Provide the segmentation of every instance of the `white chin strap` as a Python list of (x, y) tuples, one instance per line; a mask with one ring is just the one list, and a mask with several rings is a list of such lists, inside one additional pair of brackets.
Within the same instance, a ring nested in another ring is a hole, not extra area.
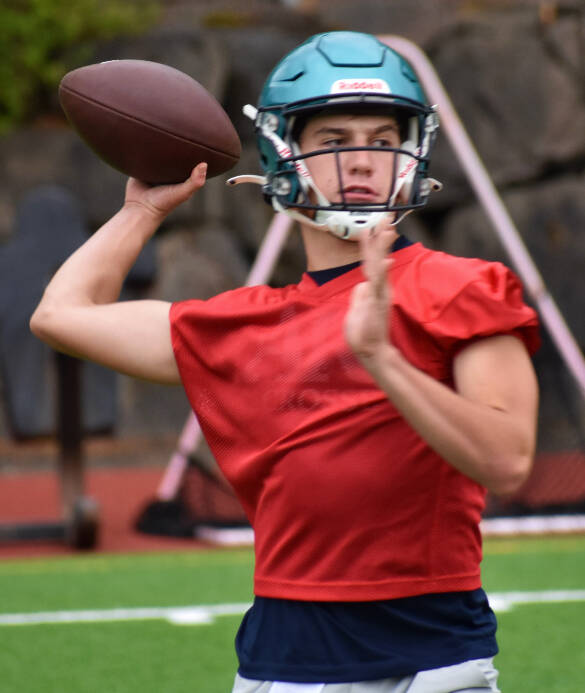
[[(344, 240), (357, 240), (361, 232), (374, 227), (385, 218), (392, 217), (395, 226), (412, 210), (407, 210), (399, 215), (392, 211), (368, 212), (358, 212), (322, 209), (317, 210), (313, 219), (294, 208), (284, 207), (274, 195), (271, 203), (275, 211), (283, 213), (306, 226), (331, 233)], [(408, 199), (417, 166), (417, 160), (407, 153), (400, 153), (398, 157), (394, 189), (388, 204), (393, 205), (402, 191), (403, 199)], [(281, 158), (290, 158), (293, 154), (290, 147), (264, 122), (257, 123), (258, 110), (250, 104), (243, 107), (243, 113), (254, 121), (264, 137), (270, 141)], [(296, 160), (294, 163), (301, 186), (306, 193), (310, 187), (316, 195), (319, 205), (326, 207), (331, 205), (330, 201), (324, 196), (314, 182), (310, 173), (303, 160)], [(228, 179), (225, 184), (233, 186), (242, 183), (252, 183), (264, 186), (268, 184), (267, 177), (254, 175), (240, 175)], [(407, 140), (401, 145), (401, 149), (416, 155), (421, 154), (412, 140)], [(433, 189), (440, 189), (440, 184), (435, 180), (431, 182)]]
[(362, 212), (336, 211), (328, 212), (324, 210), (318, 210), (316, 214), (316, 220), (322, 215), (327, 218), (323, 225), (328, 230), (334, 235), (344, 240), (357, 240), (361, 231), (371, 229), (384, 219), (393, 216), (394, 213), (386, 211), (382, 212)]

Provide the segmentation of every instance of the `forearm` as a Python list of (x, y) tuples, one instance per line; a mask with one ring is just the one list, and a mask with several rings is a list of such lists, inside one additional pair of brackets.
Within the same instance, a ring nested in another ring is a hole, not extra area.
[(447, 462), (459, 471), (499, 494), (510, 494), (525, 480), (531, 468), (535, 447), (538, 398), (538, 388), (534, 371), (524, 344), (514, 336), (496, 334), (464, 344), (451, 363), (454, 387), (449, 387), (413, 366), (392, 343), (391, 324), (392, 288), (388, 280), (387, 244), (392, 233), (380, 223), (373, 233), (361, 234), (362, 267), (366, 280), (355, 286), (344, 324), (344, 333), (349, 346), (380, 388), (414, 430)]
[(57, 271), (49, 283), (38, 306), (30, 319), (30, 328), (37, 337), (55, 349), (73, 355), (109, 363), (112, 359), (113, 336), (121, 331), (121, 327), (116, 327), (117, 322), (128, 322), (130, 318), (123, 319), (116, 313), (97, 313), (96, 309), (114, 305), (119, 297), (125, 279), (141, 251), (156, 230), (159, 220), (145, 207), (133, 204), (127, 204), (73, 253)]
[(531, 466), (534, 449), (533, 429), (528, 418), (516, 412), (465, 397), (416, 368), (405, 359), (399, 351), (390, 345), (386, 345), (373, 357), (361, 357), (362, 362), (376, 382), (414, 430), (446, 461), (461, 472), (498, 494), (506, 494), (515, 490), (525, 478)]
[(118, 299), (124, 280), (144, 246), (164, 219), (173, 209), (187, 200), (197, 190), (204, 185), (207, 165), (203, 163), (197, 166), (185, 182), (172, 185), (150, 187), (134, 179), (128, 179), (124, 206), (76, 252), (69, 258), (53, 277), (33, 318), (33, 326), (44, 311), (55, 306), (101, 305), (113, 302)]
[(164, 301), (148, 300), (119, 303), (118, 298), (125, 279), (141, 251), (166, 216), (177, 206), (187, 199), (205, 183), (206, 165), (202, 163), (194, 169), (190, 177), (184, 183), (150, 187), (132, 178), (127, 183), (124, 207), (66, 261), (51, 280), (30, 322), (31, 329), (37, 337), (55, 349), (96, 362), (126, 374), (162, 383), (176, 383), (180, 380), (172, 346), (169, 325), (170, 304)]
[(97, 231), (63, 264), (53, 277), (46, 289), (38, 310), (41, 311), (50, 306), (102, 304), (117, 301), (126, 277), (145, 245), (155, 232), (159, 222), (156, 218), (141, 206), (129, 204), (125, 206)]

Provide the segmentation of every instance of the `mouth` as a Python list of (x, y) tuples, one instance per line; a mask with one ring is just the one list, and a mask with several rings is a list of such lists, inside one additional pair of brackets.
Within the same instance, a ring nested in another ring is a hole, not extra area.
[(342, 189), (342, 197), (345, 202), (350, 204), (367, 203), (374, 203), (378, 202), (378, 195), (373, 189), (367, 186), (359, 185), (350, 185)]

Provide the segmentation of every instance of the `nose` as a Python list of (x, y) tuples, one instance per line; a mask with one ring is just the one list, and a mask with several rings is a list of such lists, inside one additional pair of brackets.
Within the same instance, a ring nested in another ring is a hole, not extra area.
[(361, 149), (345, 153), (346, 158), (345, 165), (345, 169), (352, 174), (367, 174), (371, 173), (373, 169), (372, 152), (368, 150), (363, 150)]

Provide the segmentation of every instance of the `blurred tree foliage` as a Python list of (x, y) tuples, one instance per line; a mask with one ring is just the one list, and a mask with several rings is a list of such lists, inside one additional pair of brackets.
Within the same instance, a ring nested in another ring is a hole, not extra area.
[(126, 35), (141, 33), (153, 25), (160, 15), (160, 0), (2, 0), (0, 6), (0, 135), (13, 128), (47, 104), (64, 74), (71, 69), (90, 62), (96, 42)]

